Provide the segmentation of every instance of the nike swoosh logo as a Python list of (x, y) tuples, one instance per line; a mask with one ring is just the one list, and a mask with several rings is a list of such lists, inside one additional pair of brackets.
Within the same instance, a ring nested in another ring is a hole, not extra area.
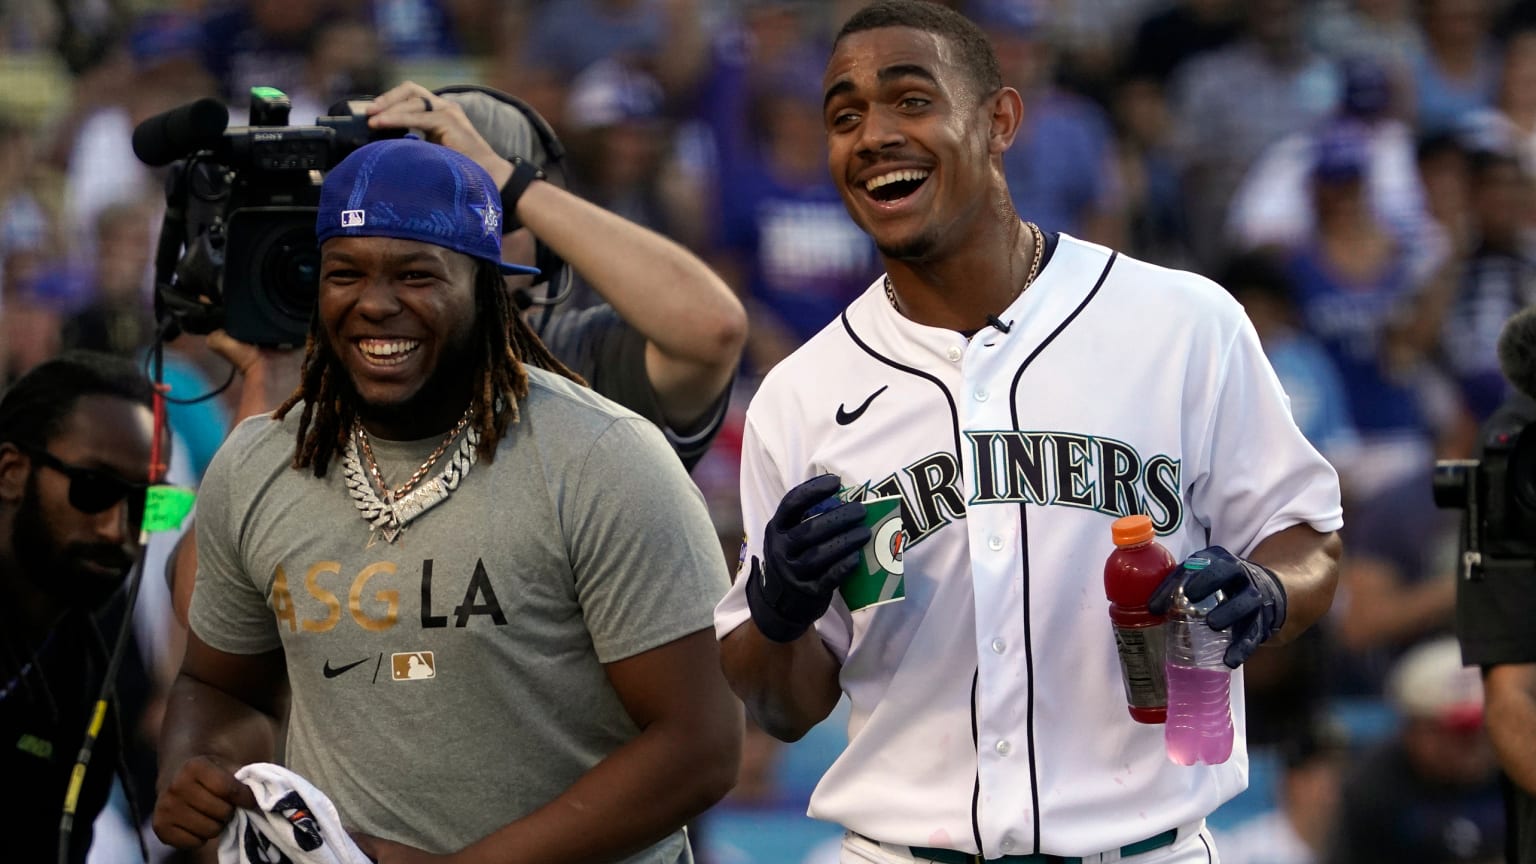
[(323, 668), (323, 673), (326, 678), (334, 678), (365, 662), (369, 658), (364, 659), (333, 668), (327, 659)]
[(888, 389), (888, 385), (881, 387), (864, 400), (857, 408), (850, 412), (840, 402), (835, 418), (839, 425), (850, 425), (862, 416), (875, 398)]

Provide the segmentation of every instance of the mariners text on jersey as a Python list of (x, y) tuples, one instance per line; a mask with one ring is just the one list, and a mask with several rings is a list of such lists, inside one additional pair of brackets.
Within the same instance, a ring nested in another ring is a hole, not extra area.
[(1167, 533), (1182, 521), (1178, 460), (1161, 453), (1145, 457), (1124, 441), (1077, 433), (1004, 430), (965, 431), (973, 490), (968, 499), (961, 488), (961, 467), (950, 452), (935, 452), (877, 481), (865, 482), (843, 492), (845, 500), (901, 496), (908, 545), (918, 543), (952, 520), (963, 517), (966, 505), (1012, 503), (1079, 507), (1117, 517), (1137, 513), (1149, 514), (1158, 533)]

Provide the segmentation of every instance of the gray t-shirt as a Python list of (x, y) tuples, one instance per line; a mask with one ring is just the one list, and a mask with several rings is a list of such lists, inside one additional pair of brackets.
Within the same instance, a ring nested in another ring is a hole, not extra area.
[(583, 309), (557, 311), (540, 332), (541, 338), (554, 355), (588, 382), (593, 390), (650, 420), (660, 427), (685, 467), (691, 471), (703, 456), (722, 427), (731, 391), (729, 384), (721, 388), (710, 407), (691, 428), (675, 429), (668, 425), (659, 399), (651, 384), (645, 363), (647, 339), (606, 303)]
[[(285, 763), (332, 798), (348, 826), (440, 853), (458, 850), (551, 801), (600, 760), (639, 734), (605, 676), (603, 666), (711, 627), (713, 606), (728, 588), (723, 560), (701, 496), (652, 423), (558, 376), (529, 368), (530, 392), (492, 463), (476, 463), (450, 498), (410, 522), (394, 544), (374, 534), (349, 497), (338, 457), (323, 480), (291, 467), (298, 410), (281, 422), (259, 417), (240, 424), (215, 458), (201, 487), (198, 520), (199, 573), (190, 614), (192, 629), (209, 645), (232, 654), (284, 650), (292, 692)], [(373, 440), (384, 480), (402, 482), (440, 441), (392, 442)], [(630, 861), (657, 864), (692, 861), (682, 830)]]

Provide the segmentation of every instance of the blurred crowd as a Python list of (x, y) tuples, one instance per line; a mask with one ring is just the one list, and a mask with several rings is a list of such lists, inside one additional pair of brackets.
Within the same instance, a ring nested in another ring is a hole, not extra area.
[[(1495, 761), (1442, 639), (1452, 627), (1457, 514), (1435, 509), (1429, 490), (1434, 459), (1471, 457), (1478, 426), (1507, 396), (1493, 348), (1504, 319), (1535, 300), (1536, 1), (1471, 0), (952, 0), (991, 34), (1007, 82), (1024, 94), (1025, 125), (1004, 163), (1020, 214), (1040, 225), (1216, 279), (1244, 304), (1289, 395), (1297, 424), (1340, 471), (1346, 498), (1346, 561), (1331, 617), (1295, 646), (1261, 652), (1248, 666), (1250, 745), (1284, 764), (1270, 826), (1247, 825), (1247, 832), (1301, 843), (1296, 858), (1276, 857), (1278, 839), (1237, 839), (1224, 861), (1497, 861), (1504, 830)], [(878, 275), (875, 250), (847, 216), (826, 172), (820, 75), (834, 29), (857, 4), (839, 0), (12, 0), (0, 4), (0, 373), (7, 381), (70, 346), (138, 356), (164, 336), (173, 397), (213, 392), (232, 372), (197, 336), (162, 333), (154, 311), (154, 252), (165, 202), (163, 173), (137, 162), (129, 138), (142, 119), (208, 95), (230, 104), (232, 125), (243, 124), (252, 86), (278, 87), (292, 98), (291, 123), (308, 124), (342, 100), (411, 79), (434, 87), (477, 82), (517, 95), (542, 112), (564, 141), (573, 190), (700, 253), (742, 296), (752, 328), (730, 420), (693, 476), (707, 496), (729, 560), (742, 533), (735, 489), (740, 417), (760, 375), (827, 323)], [(193, 486), (230, 424), (234, 406), (217, 398), (172, 410), (182, 481)], [(1340, 740), (1333, 710), (1339, 704), (1379, 706), (1402, 723), (1373, 740)], [(736, 807), (775, 802), (773, 748), (751, 748)], [(175, 666), (171, 617), (140, 627), (149, 670)], [(1382, 836), (1422, 856), (1397, 857)]]

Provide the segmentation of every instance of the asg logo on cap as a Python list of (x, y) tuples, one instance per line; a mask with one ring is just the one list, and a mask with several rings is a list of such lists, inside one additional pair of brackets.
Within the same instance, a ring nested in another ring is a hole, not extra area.
[(358, 227), (365, 225), (365, 210), (344, 210), (341, 214), (341, 223), (343, 228)]
[(488, 236), (500, 235), (501, 212), (499, 200), (491, 197), (487, 190), (484, 205), (470, 205), (470, 209), (479, 214), (482, 223), (483, 235)]

